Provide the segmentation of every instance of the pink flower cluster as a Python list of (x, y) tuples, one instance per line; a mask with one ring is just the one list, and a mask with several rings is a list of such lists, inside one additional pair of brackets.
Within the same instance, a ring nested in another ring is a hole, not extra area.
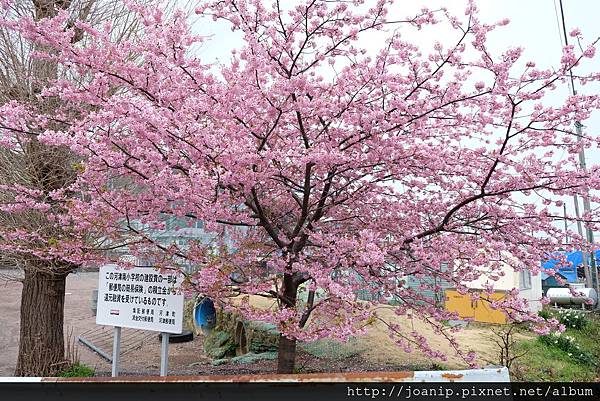
[[(30, 112), (26, 104), (3, 105), (0, 115), (0, 147), (14, 152), (34, 136), (50, 146), (68, 146), (81, 160), (76, 183), (50, 201), (51, 195), (35, 193), (13, 186), (11, 198), (1, 205), (4, 213), (18, 213), (24, 208), (45, 212), (60, 200), (56, 220), (70, 233), (52, 241), (37, 231), (2, 233), (2, 250), (32, 250), (45, 257), (60, 256), (81, 264), (116, 259), (109, 250), (120, 249), (165, 269), (193, 265), (198, 271), (188, 277), (189, 292), (198, 291), (251, 318), (271, 322), (289, 337), (305, 340), (327, 337), (347, 339), (380, 319), (374, 303), (391, 303), (398, 315), (419, 319), (431, 325), (471, 365), (476, 356), (460, 348), (443, 321), (457, 318), (429, 295), (450, 285), (466, 295), (472, 283), (487, 279), (486, 287), (472, 295), (473, 300), (489, 296), (508, 270), (540, 272), (539, 264), (563, 243), (554, 208), (562, 197), (580, 193), (594, 194), (600, 187), (599, 165), (580, 171), (577, 156), (582, 147), (598, 146), (598, 139), (587, 134), (575, 141), (574, 121), (583, 121), (600, 106), (598, 94), (578, 94), (557, 105), (545, 100), (564, 86), (573, 68), (595, 57), (593, 44), (582, 52), (567, 46), (555, 69), (541, 70), (532, 61), (520, 70), (521, 47), (494, 54), (485, 46), (489, 32), (509, 23), (483, 24), (472, 1), (464, 17), (427, 9), (402, 21), (387, 19), (393, 1), (366, 1), (368, 12), (342, 1), (306, 2), (280, 10), (281, 2), (260, 0), (202, 1), (196, 12), (207, 24), (213, 19), (227, 22), (243, 39), (223, 64), (207, 64), (193, 49), (219, 44), (194, 35), (183, 12), (165, 14), (158, 8), (128, 2), (142, 23), (140, 34), (116, 42), (108, 26), (101, 29), (82, 23), (68, 25), (66, 15), (39, 21), (2, 19), (0, 24), (39, 46), (38, 58), (53, 61), (79, 79), (54, 81), (40, 96), (60, 99), (59, 106), (49, 114)], [(374, 52), (367, 33), (385, 34), (386, 28), (425, 30), (432, 24), (444, 24), (452, 33), (454, 46), (436, 45), (431, 55), (394, 33)], [(557, 329), (557, 322), (540, 320), (516, 291), (492, 305), (514, 320), (529, 322), (541, 332)], [(415, 346), (432, 358), (446, 359), (420, 332), (386, 321), (393, 338), (409, 352)], [(174, 232), (187, 241), (166, 243), (159, 238), (169, 218), (189, 221)], [(565, 217), (598, 228), (598, 211), (589, 215)], [(272, 299), (272, 308), (257, 308), (245, 295)], [(205, 236), (187, 238), (191, 224), (202, 221)], [(600, 74), (575, 75), (576, 82), (598, 82)], [(75, 27), (85, 31), (85, 43), (71, 43)], [(575, 233), (569, 232), (574, 249), (589, 246)], [(64, 129), (54, 129), (48, 122), (60, 115)]]

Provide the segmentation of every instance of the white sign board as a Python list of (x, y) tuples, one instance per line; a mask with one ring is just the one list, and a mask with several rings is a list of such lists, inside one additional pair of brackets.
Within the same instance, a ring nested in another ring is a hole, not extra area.
[(128, 269), (120, 268), (116, 265), (106, 265), (100, 268), (99, 279), (96, 324), (124, 327), (178, 334), (182, 332), (184, 295), (179, 291), (183, 277), (175, 272), (161, 273), (154, 268), (142, 267)]

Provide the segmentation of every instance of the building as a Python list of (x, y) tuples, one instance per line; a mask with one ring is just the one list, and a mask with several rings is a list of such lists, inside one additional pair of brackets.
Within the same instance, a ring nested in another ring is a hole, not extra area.
[[(458, 313), (461, 319), (472, 319), (477, 322), (494, 323), (507, 323), (506, 314), (500, 310), (491, 308), (491, 301), (503, 300), (508, 292), (517, 289), (521, 298), (528, 301), (530, 312), (539, 312), (542, 308), (542, 274), (533, 275), (529, 270), (516, 271), (509, 263), (499, 259), (496, 263), (500, 263), (499, 271), (495, 272), (496, 280), (492, 280), (489, 275), (483, 273), (478, 279), (462, 283), (468, 288), (470, 293), (462, 294), (455, 289), (446, 289), (445, 308), (449, 311)], [(483, 292), (489, 285), (493, 285), (494, 293), (487, 299), (472, 300), (471, 292)], [(509, 260), (510, 256), (502, 259)]]

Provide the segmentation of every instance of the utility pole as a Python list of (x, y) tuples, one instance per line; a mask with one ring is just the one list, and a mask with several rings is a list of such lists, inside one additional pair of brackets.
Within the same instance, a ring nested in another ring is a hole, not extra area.
[[(591, 274), (589, 278), (590, 282), (589, 287), (594, 288), (594, 278), (596, 292), (600, 294), (600, 285), (594, 252), (592, 251), (590, 255)], [(563, 5), (562, 0), (559, 0), (562, 23), (562, 29), (566, 46), (568, 44), (568, 36), (566, 31)], [(587, 172), (584, 147), (582, 147), (579, 153), (579, 161), (580, 167), (583, 172)], [(590, 216), (591, 211), (591, 204), (588, 196), (582, 196), (583, 199), (584, 215)], [(594, 244), (594, 234), (589, 224), (585, 224), (586, 239), (589, 244)], [(578, 143), (582, 140), (582, 126), (580, 122), (576, 120), (575, 125)], [(570, 87), (572, 95), (575, 96), (577, 93), (574, 86), (574, 80), (572, 70), (569, 71), (570, 79)], [(578, 227), (580, 227), (580, 221), (578, 211), (579, 207), (577, 195), (574, 195), (576, 212), (578, 221)], [(586, 272), (586, 286), (588, 286), (587, 257), (582, 258)]]
[(567, 214), (566, 205), (567, 204), (563, 203), (563, 213), (564, 223), (565, 237), (564, 241), (565, 249), (568, 244), (569, 244), (568, 227), (568, 223)]
[[(577, 221), (577, 227), (579, 235), (582, 237), (584, 237), (580, 215), (578, 196), (575, 194), (573, 197), (575, 209), (575, 214)], [(583, 257), (585, 255), (582, 255), (582, 260), (584, 270), (585, 280), (585, 284), (587, 288), (592, 288), (593, 284), (592, 283), (592, 279), (590, 269), (587, 262), (587, 257)], [(567, 228), (566, 205), (563, 204), (563, 208), (565, 223), (565, 233), (567, 233), (568, 228)]]

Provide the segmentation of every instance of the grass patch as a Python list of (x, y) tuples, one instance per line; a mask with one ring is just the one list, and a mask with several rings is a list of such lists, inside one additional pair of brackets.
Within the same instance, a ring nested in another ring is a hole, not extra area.
[(78, 363), (73, 365), (66, 370), (59, 374), (59, 377), (93, 377), (96, 371), (92, 368), (83, 364)]
[(358, 355), (365, 351), (366, 346), (360, 342), (357, 338), (352, 338), (345, 342), (339, 342), (334, 339), (323, 339), (301, 344), (301, 348), (306, 352), (316, 357), (321, 358), (337, 360), (340, 360)]
[(516, 361), (512, 374), (516, 380), (523, 381), (594, 381), (600, 373), (598, 362), (600, 358), (600, 317), (596, 315), (589, 315), (587, 322), (582, 328), (567, 328), (563, 335), (571, 337), (580, 346), (581, 350), (592, 357), (589, 361), (575, 358), (566, 351), (550, 341), (546, 341), (536, 338), (520, 341), (516, 346), (517, 352), (525, 352), (524, 356)]
[(512, 372), (516, 379), (520, 381), (560, 381), (564, 382), (577, 381), (593, 381), (596, 377), (594, 369), (582, 364), (571, 358), (563, 351), (555, 347), (542, 343), (536, 339), (524, 341), (518, 344), (518, 348), (519, 352), (527, 352), (525, 356), (517, 361)]
[(598, 366), (596, 357), (578, 343), (575, 337), (569, 335), (569, 334), (554, 333), (552, 334), (538, 337), (538, 340), (542, 343), (551, 347), (559, 349), (581, 364), (596, 367)]

